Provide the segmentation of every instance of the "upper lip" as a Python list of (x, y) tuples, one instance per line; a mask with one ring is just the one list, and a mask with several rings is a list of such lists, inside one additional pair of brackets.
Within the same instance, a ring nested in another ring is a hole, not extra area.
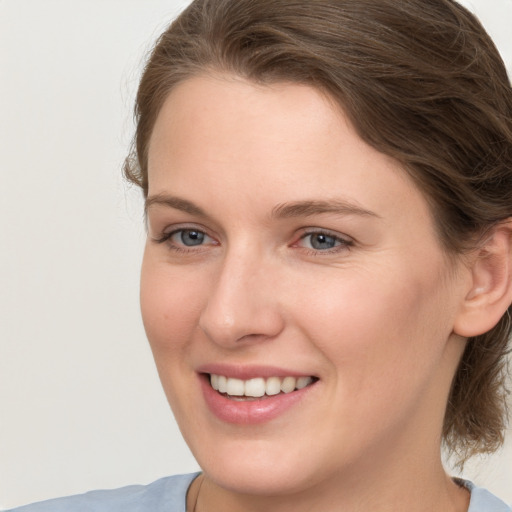
[(219, 363), (210, 363), (199, 366), (196, 370), (199, 373), (221, 375), (230, 378), (235, 378), (245, 380), (261, 377), (263, 378), (276, 377), (285, 377), (289, 376), (296, 377), (303, 377), (314, 376), (313, 374), (274, 366), (260, 365), (242, 365)]

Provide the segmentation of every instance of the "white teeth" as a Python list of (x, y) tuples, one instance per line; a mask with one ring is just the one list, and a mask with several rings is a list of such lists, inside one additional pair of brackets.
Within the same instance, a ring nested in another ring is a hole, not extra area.
[(296, 386), (299, 390), (304, 388), (313, 382), (311, 377), (300, 377), (297, 379), (297, 383)]
[(225, 376), (219, 375), (218, 378), (218, 391), (221, 393), (226, 393), (227, 391), (227, 379)]
[(286, 377), (282, 380), (281, 385), (281, 391), (285, 393), (288, 393), (294, 390), (296, 385), (296, 379), (293, 377)]
[(233, 396), (243, 396), (245, 393), (245, 385), (243, 380), (232, 378), (227, 378), (226, 394)]
[(211, 374), (210, 378), (210, 382), (213, 389), (218, 390), (219, 388), (219, 383), (218, 385), (219, 377), (218, 375)]
[(267, 379), (266, 384), (266, 389), (265, 391), (267, 395), (271, 396), (279, 394), (281, 391), (281, 381), (282, 380), (277, 377), (271, 377)]
[(231, 396), (243, 396), (257, 398), (265, 396), (263, 395), (271, 396), (279, 394), (280, 392), (289, 393), (293, 391), (302, 389), (313, 383), (313, 378), (309, 376), (296, 378), (289, 376), (282, 378), (277, 377), (263, 378), (255, 378), (244, 381), (240, 379), (230, 378), (220, 375), (210, 374), (210, 381), (212, 388), (222, 393), (225, 393)]
[(256, 378), (245, 381), (245, 396), (254, 397), (261, 397), (265, 394), (266, 390), (266, 384), (264, 378)]

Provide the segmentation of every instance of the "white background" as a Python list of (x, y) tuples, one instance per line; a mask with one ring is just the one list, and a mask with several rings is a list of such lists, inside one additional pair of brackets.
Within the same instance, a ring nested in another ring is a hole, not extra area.
[[(141, 192), (122, 183), (121, 167), (133, 130), (131, 118), (133, 99), (144, 55), (153, 40), (187, 1), (173, 0), (0, 0), (0, 497), (0, 508), (93, 489), (149, 482), (161, 476), (198, 469), (174, 423), (158, 381), (140, 319), (138, 304), (138, 274), (144, 237)], [(510, 69), (512, 62), (512, 41), (509, 24), (512, 19), (512, 0), (472, 0), (465, 3), (473, 7), (495, 39)], [(512, 502), (512, 433), (505, 450), (493, 459), (469, 467), (466, 475)]]

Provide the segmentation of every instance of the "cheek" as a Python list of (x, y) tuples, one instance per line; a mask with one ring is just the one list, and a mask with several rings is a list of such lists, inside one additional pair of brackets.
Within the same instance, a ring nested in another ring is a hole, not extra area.
[(357, 279), (344, 279), (336, 286), (324, 287), (319, 294), (302, 307), (302, 326), (308, 325), (310, 338), (321, 352), (330, 368), (333, 386), (327, 386), (327, 401), (338, 406), (330, 408), (324, 423), (332, 429), (334, 436), (349, 438), (355, 452), (371, 439), (382, 440), (382, 436), (398, 432), (422, 411), (431, 410), (430, 396), (442, 396), (443, 388), (439, 373), (445, 343), (450, 333), (445, 301), (441, 300), (440, 283), (409, 275), (393, 276), (388, 272), (380, 275), (359, 275)]
[(174, 268), (146, 251), (142, 265), (140, 294), (142, 316), (146, 332), (158, 366), (159, 362), (158, 357), (178, 350), (188, 342), (196, 326), (202, 301), (205, 294), (204, 282), (197, 275), (188, 273), (179, 268)]
[(433, 372), (451, 331), (449, 305), (442, 279), (437, 275), (435, 266), (431, 272), (420, 273), (416, 270), (407, 271), (405, 266), (393, 265), (393, 269), (382, 268), (377, 272), (355, 272), (350, 276), (324, 283), (322, 287), (309, 286), (316, 291), (300, 307), (303, 326), (307, 325), (311, 338), (330, 363), (338, 378), (342, 391), (356, 396), (371, 389), (376, 396), (393, 388), (404, 388), (422, 378), (426, 379), (429, 372)]
[(190, 368), (190, 354), (198, 321), (201, 299), (204, 295), (203, 287), (196, 276), (189, 276), (178, 268), (174, 268), (165, 261), (160, 260), (146, 251), (142, 265), (141, 280), (141, 309), (144, 326), (163, 388), (176, 419), (186, 417), (187, 405), (195, 401), (195, 375)]

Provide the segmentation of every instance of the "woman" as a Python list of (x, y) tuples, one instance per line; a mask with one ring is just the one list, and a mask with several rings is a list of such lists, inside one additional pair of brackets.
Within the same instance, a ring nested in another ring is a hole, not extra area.
[(165, 392), (185, 438), (203, 470), (202, 474), (167, 478), (146, 487), (133, 487), (47, 502), (25, 510), (48, 510), (327, 511), (393, 510), (506, 511), (508, 506), (486, 491), (448, 477), (441, 462), (442, 443), (463, 464), (471, 455), (493, 451), (502, 444), (506, 415), (506, 359), (512, 298), (512, 90), (497, 50), (474, 17), (452, 0), (317, 0), (202, 0), (193, 2), (159, 39), (146, 67), (137, 96), (137, 130), (133, 152), (125, 167), (127, 177), (142, 187), (145, 196), (148, 234), (141, 279), (141, 304), (145, 327)]

